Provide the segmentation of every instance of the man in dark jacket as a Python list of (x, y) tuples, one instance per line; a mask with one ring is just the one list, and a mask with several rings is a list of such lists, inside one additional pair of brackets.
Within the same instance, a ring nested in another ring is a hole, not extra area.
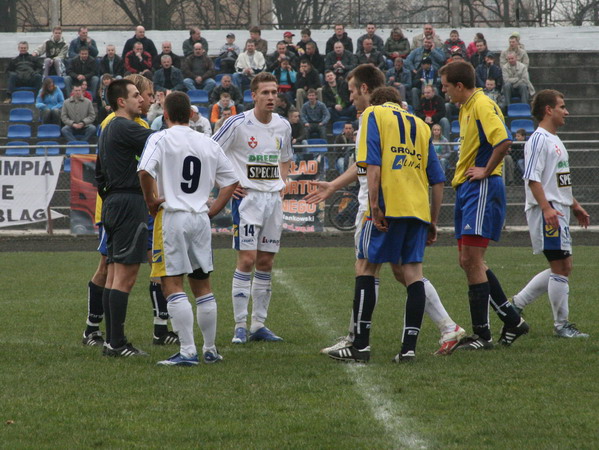
[(80, 47), (85, 47), (89, 49), (89, 54), (92, 58), (96, 58), (99, 54), (96, 42), (88, 36), (88, 28), (84, 26), (81, 26), (78, 31), (78, 37), (72, 40), (69, 45), (68, 54), (68, 59), (70, 60), (76, 57), (79, 53)]
[(140, 42), (143, 46), (144, 51), (148, 52), (151, 56), (152, 60), (156, 58), (158, 54), (156, 47), (152, 40), (145, 36), (145, 28), (142, 26), (137, 26), (134, 36), (126, 41), (122, 54), (122, 59), (124, 60), (126, 54), (132, 50), (135, 43)]
[(78, 56), (70, 61), (67, 78), (65, 76), (65, 89), (68, 98), (71, 92), (72, 87), (75, 83), (80, 84), (82, 80), (86, 80), (93, 97), (95, 98), (99, 81), (97, 74), (97, 64), (94, 58), (90, 57), (89, 50), (85, 47), (81, 47)]
[(437, 124), (441, 125), (443, 135), (449, 140), (450, 134), (450, 125), (449, 121), (446, 117), (445, 100), (440, 96), (435, 94), (434, 86), (426, 85), (423, 89), (423, 98), (421, 99), (419, 108), (414, 113), (432, 127), (432, 125)]
[(153, 60), (153, 70), (157, 70), (161, 68), (161, 57), (165, 55), (169, 55), (171, 57), (172, 65), (173, 66), (181, 70), (181, 65), (182, 59), (181, 57), (173, 53), (172, 49), (172, 45), (170, 41), (166, 41), (162, 43), (162, 52), (157, 56), (156, 60)]
[(495, 60), (494, 53), (488, 52), (484, 59), (485, 64), (480, 64), (476, 68), (476, 87), (485, 88), (487, 79), (494, 79), (496, 83), (496, 88), (501, 92), (503, 85), (503, 78), (502, 71), (500, 67), (494, 64)]
[(154, 73), (153, 80), (154, 86), (156, 90), (160, 89), (178, 91), (185, 91), (184, 78), (181, 70), (173, 66), (171, 55), (166, 54), (161, 57), (161, 68)]
[(296, 93), (296, 106), (299, 112), (300, 111), (306, 99), (307, 91), (310, 89), (316, 89), (318, 98), (322, 99), (322, 88), (319, 75), (313, 67), (308, 59), (301, 59), (300, 66), (295, 83)]
[(116, 55), (116, 49), (114, 45), (110, 44), (106, 46), (106, 52), (105, 56), (101, 60), (99, 66), (99, 70), (98, 74), (101, 75), (107, 73), (113, 76), (113, 78), (118, 79), (123, 78), (125, 69), (123, 61), (120, 56)]
[(340, 120), (341, 117), (351, 118), (352, 121), (356, 116), (356, 109), (350, 100), (350, 95), (347, 83), (345, 80), (336, 78), (335, 74), (330, 70), (325, 73), (325, 83), (322, 94), (323, 96), (323, 100), (329, 111), (333, 122)]
[(323, 74), (325, 69), (324, 57), (318, 52), (317, 48), (315, 43), (309, 42), (306, 46), (306, 50), (302, 58), (309, 60), (312, 66), (318, 74)]
[(353, 44), (352, 39), (348, 36), (346, 32), (343, 24), (335, 24), (335, 32), (332, 37), (328, 39), (325, 49), (326, 49), (325, 54), (328, 54), (334, 50), (334, 45), (336, 42), (340, 42), (344, 45), (344, 49), (348, 50), (351, 53), (353, 53)]
[(199, 89), (204, 89), (210, 94), (216, 85), (216, 83), (213, 78), (215, 74), (214, 66), (212, 61), (205, 53), (201, 43), (194, 43), (194, 52), (184, 60), (183, 65), (184, 84), (188, 90)]
[(210, 95), (210, 102), (213, 104), (218, 102), (220, 98), (221, 93), (226, 92), (230, 95), (235, 104), (238, 113), (243, 111), (243, 97), (239, 89), (232, 83), (232, 76), (227, 74), (222, 77), (220, 86), (215, 87)]
[(208, 43), (205, 38), (202, 37), (200, 28), (196, 26), (190, 28), (189, 32), (191, 36), (182, 43), (183, 57), (187, 57), (193, 54), (194, 43), (201, 43), (205, 51), (208, 52)]
[[(41, 60), (28, 53), (29, 46), (26, 41), (21, 41), (18, 45), (19, 56), (11, 60), (7, 68), (8, 76), (8, 95), (11, 96), (16, 87), (25, 86), (31, 86), (36, 94), (40, 90), (42, 82), (42, 74), (41, 76), (42, 67)], [(8, 97), (5, 102), (9, 101)]]
[(349, 72), (357, 66), (355, 56), (350, 52), (346, 50), (341, 42), (336, 42), (334, 45), (334, 50), (326, 55), (325, 60), (325, 70), (332, 70), (336, 76), (345, 78)]
[(151, 79), (152, 77), (152, 57), (149, 52), (145, 51), (141, 42), (137, 42), (133, 45), (133, 49), (126, 54), (124, 60), (125, 69), (127, 74), (139, 74)]

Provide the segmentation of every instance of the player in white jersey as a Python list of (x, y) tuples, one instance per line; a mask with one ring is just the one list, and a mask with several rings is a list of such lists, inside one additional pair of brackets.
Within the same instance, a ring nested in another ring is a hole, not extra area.
[[(180, 342), (180, 351), (158, 365), (198, 365), (198, 358), (193, 333), (193, 313), (183, 286), (183, 276), (187, 274), (197, 307), (197, 321), (204, 339), (203, 350), (203, 360), (207, 363), (214, 363), (222, 360), (215, 346), (217, 307), (208, 276), (212, 270), (211, 230), (210, 219), (218, 213), (229, 200), (238, 184), (232, 165), (216, 142), (193, 130), (188, 126), (191, 108), (188, 96), (178, 91), (166, 96), (164, 117), (169, 128), (154, 134), (149, 138), (138, 166), (138, 172), (145, 199), (151, 214), (155, 217), (154, 227), (152, 277), (160, 277), (173, 327), (177, 330)], [(207, 204), (211, 191), (216, 184), (221, 190), (210, 209)]]
[(548, 293), (554, 317), (554, 332), (556, 336), (567, 338), (587, 338), (588, 334), (580, 332), (568, 319), (569, 276), (572, 269), (572, 248), (569, 227), (570, 209), (577, 219), (580, 226), (587, 227), (591, 221), (589, 215), (573, 196), (568, 156), (567, 150), (556, 133), (559, 127), (563, 126), (568, 115), (563, 96), (560, 92), (553, 90), (541, 90), (533, 100), (533, 115), (539, 122), (539, 126), (526, 143), (525, 148), (525, 171), (523, 177), (525, 181), (526, 201), (525, 209), (534, 255), (543, 252), (549, 263), (550, 268), (537, 274), (522, 291), (513, 297), (514, 306), (521, 310), (544, 293)]
[[(275, 255), (279, 250), (283, 222), (282, 193), (293, 156), (291, 145), (291, 128), (288, 122), (274, 112), (277, 84), (273, 74), (262, 72), (252, 80), (251, 87), (255, 108), (229, 118), (213, 137), (222, 147), (232, 163), (241, 183), (234, 193), (232, 206), (234, 235), (233, 246), (238, 252), (236, 268), (232, 283), (232, 296), (235, 325), (233, 343), (242, 344), (248, 341), (247, 322), (249, 299), (252, 298), (252, 313), (249, 340), (258, 341), (281, 341), (282, 339), (265, 326), (271, 295), (271, 274)], [(255, 275), (251, 281), (252, 269)]]
[[(306, 196), (306, 200), (310, 203), (319, 203), (324, 201), (338, 190), (358, 180), (360, 184), (359, 197), (359, 209), (356, 218), (356, 231), (355, 235), (356, 255), (361, 231), (368, 205), (368, 196), (366, 175), (365, 171), (353, 164), (348, 170), (331, 182), (316, 182), (312, 184), (319, 189)], [(445, 309), (435, 288), (429, 280), (423, 279), (425, 286), (426, 300), (425, 311), (437, 326), (441, 332), (440, 347), (435, 353), (441, 355), (448, 354), (465, 334), (464, 330), (452, 320)], [(385, 85), (384, 76), (381, 71), (369, 65), (361, 65), (348, 75), (348, 84), (352, 100), (358, 111), (362, 111), (370, 105), (372, 91)], [(354, 340), (354, 317), (352, 312), (348, 335), (340, 339), (335, 345), (322, 349), (321, 353), (328, 354), (352, 345)], [(367, 260), (363, 259), (356, 259), (356, 277), (360, 276)], [(399, 265), (399, 270), (394, 272), (395, 279), (403, 283), (403, 275)], [(374, 281), (375, 294), (378, 298), (378, 274)], [(356, 141), (359, 142), (360, 127)]]

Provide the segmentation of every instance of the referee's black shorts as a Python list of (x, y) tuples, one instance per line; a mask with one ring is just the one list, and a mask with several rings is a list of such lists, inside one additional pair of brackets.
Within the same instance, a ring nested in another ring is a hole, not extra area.
[(148, 229), (147, 222), (148, 212), (146, 204), (142, 195), (134, 193), (115, 193), (110, 195), (104, 200), (102, 211), (102, 221), (108, 237), (107, 242), (107, 263), (136, 264), (147, 262), (147, 249)]

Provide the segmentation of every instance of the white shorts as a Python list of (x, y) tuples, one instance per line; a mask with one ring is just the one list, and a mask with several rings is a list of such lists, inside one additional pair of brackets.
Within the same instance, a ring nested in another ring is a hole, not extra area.
[(534, 206), (530, 209), (526, 211), (526, 215), (534, 254), (542, 253), (545, 250), (558, 250), (572, 252), (572, 245), (569, 227), (570, 217), (570, 207), (558, 203), (552, 202), (552, 207), (563, 214), (563, 216), (558, 216), (560, 226), (558, 230), (546, 226), (541, 208), (538, 206)]
[(213, 269), (211, 242), (211, 226), (207, 213), (194, 213), (183, 211), (167, 211), (160, 209), (155, 219), (153, 234), (152, 263), (152, 277), (175, 276), (191, 273), (201, 268), (204, 273), (210, 273)]
[(246, 196), (241, 199), (233, 199), (232, 204), (233, 228), (233, 248), (237, 250), (257, 250), (275, 253), (279, 252), (283, 221), (282, 199), (279, 192), (265, 192), (253, 190), (248, 190)]
[(363, 226), (366, 216), (366, 210), (360, 207), (358, 210), (355, 221), (355, 230), (354, 235), (355, 251), (356, 257), (358, 260), (359, 247), (360, 243), (360, 239)]

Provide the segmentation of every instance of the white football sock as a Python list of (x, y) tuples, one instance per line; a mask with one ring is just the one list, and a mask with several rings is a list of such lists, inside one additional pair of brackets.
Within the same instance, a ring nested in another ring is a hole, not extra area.
[(192, 308), (185, 293), (179, 292), (170, 295), (167, 299), (167, 308), (173, 328), (177, 330), (180, 342), (180, 353), (185, 356), (189, 357), (197, 354), (196, 346), (194, 342), (193, 327), (193, 313)]
[(455, 330), (456, 323), (451, 318), (444, 307), (438, 294), (435, 288), (429, 280), (423, 277), (426, 299), (425, 308), (425, 314), (428, 315), (438, 328), (441, 334)]
[(197, 308), (196, 313), (198, 325), (202, 333), (204, 341), (203, 346), (203, 352), (216, 350), (215, 342), (217, 323), (217, 305), (214, 297), (212, 293), (210, 293), (203, 296), (196, 298), (196, 302)]
[(513, 297), (513, 301), (514, 305), (520, 308), (523, 308), (538, 298), (538, 297), (547, 292), (550, 274), (551, 273), (550, 269), (546, 269), (533, 277), (529, 282), (518, 294)]
[(234, 318), (237, 327), (242, 327), (246, 328), (246, 322), (248, 314), (248, 306), (250, 297), (251, 285), (251, 272), (242, 272), (236, 269), (233, 276), (232, 287), (232, 298)]
[(266, 272), (255, 270), (251, 287), (252, 307), (252, 317), (250, 331), (252, 333), (263, 327), (267, 317), (268, 309), (271, 298), (271, 272)]
[(568, 301), (569, 293), (569, 281), (568, 277), (562, 275), (551, 273), (548, 284), (548, 295), (552, 308), (554, 319), (554, 325), (559, 329), (567, 322), (569, 311)]

